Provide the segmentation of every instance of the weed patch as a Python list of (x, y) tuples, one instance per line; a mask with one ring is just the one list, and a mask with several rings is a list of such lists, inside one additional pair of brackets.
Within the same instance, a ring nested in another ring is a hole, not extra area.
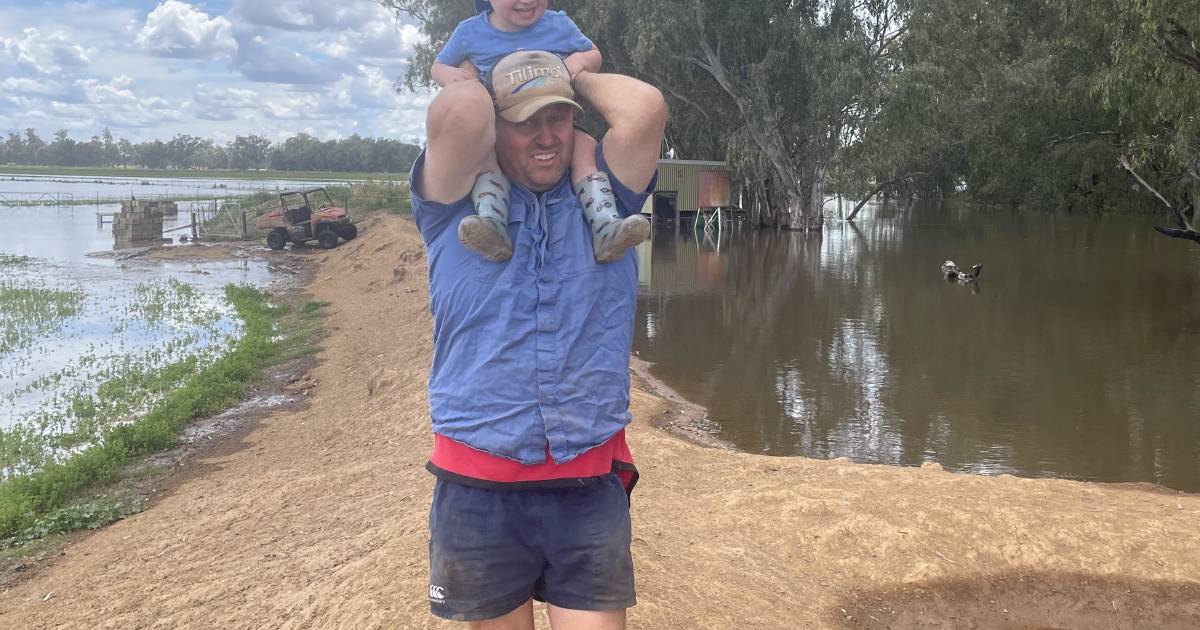
[[(83, 503), (80, 499), (121, 478), (125, 464), (176, 445), (180, 431), (193, 420), (217, 413), (237, 403), (260, 380), (266, 368), (294, 355), (310, 352), (319, 328), (321, 303), (309, 302), (297, 306), (272, 302), (269, 295), (251, 287), (229, 285), (224, 290), (224, 299), (241, 320), (241, 337), (208, 353), (185, 353), (175, 361), (150, 361), (140, 358), (114, 364), (94, 393), (81, 387), (61, 396), (58, 412), (48, 411), (0, 432), (0, 459), (5, 477), (0, 483), (0, 540), (23, 541), (67, 527), (111, 521), (124, 508)], [(166, 321), (170, 313), (187, 312), (195, 295), (183, 286), (169, 283), (164, 287), (146, 288), (131, 316), (145, 322)], [(182, 349), (195, 341), (186, 337), (177, 342)]]
[(9, 281), (0, 281), (0, 356), (28, 346), (36, 337), (55, 331), (69, 318), (77, 313), (83, 301), (83, 292), (76, 290), (58, 290), (35, 285), (21, 284)]

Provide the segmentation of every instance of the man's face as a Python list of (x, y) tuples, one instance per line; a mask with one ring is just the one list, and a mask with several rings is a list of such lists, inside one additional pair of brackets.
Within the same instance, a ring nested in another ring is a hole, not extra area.
[(490, 0), (493, 11), (493, 25), (505, 31), (513, 31), (522, 30), (530, 26), (539, 20), (548, 8), (548, 0)]
[(523, 123), (512, 123), (497, 116), (496, 154), (499, 164), (504, 173), (514, 182), (533, 192), (544, 192), (559, 183), (569, 167), (574, 149), (574, 108), (564, 102), (544, 107)]

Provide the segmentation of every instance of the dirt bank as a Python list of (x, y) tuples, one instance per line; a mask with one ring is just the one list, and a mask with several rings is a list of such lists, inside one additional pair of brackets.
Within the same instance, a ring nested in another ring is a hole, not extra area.
[[(640, 603), (630, 614), (631, 628), (1197, 628), (1200, 616), (1200, 497), (1061, 481), (948, 474), (935, 468), (913, 469), (738, 454), (693, 444), (654, 427), (672, 404), (650, 392), (636, 390), (630, 441), (643, 476), (632, 505)], [(430, 443), (424, 390), (432, 340), (422, 245), (411, 223), (391, 216), (368, 221), (359, 240), (313, 255), (321, 267), (310, 286), (314, 299), (329, 300), (331, 336), (316, 368), (310, 407), (268, 415), (250, 431), (181, 466), (166, 495), (150, 509), (68, 546), (59, 560), (0, 596), (0, 628), (443, 628), (426, 611), (426, 522), (432, 479), (422, 468)]]

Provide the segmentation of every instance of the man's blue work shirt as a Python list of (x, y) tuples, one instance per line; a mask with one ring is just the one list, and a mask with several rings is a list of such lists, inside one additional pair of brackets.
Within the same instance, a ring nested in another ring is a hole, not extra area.
[[(594, 261), (592, 236), (570, 182), (570, 173), (553, 189), (536, 195), (513, 183), (508, 228), (515, 249), (511, 260), (495, 264), (461, 245), (457, 237), (458, 222), (476, 211), (469, 197), (449, 205), (422, 200), (417, 184), (425, 158), (423, 152), (411, 171), (413, 215), (428, 249), (430, 302), (434, 323), (434, 358), (429, 385), (429, 398), (434, 432), (484, 452), (526, 464), (545, 463), (547, 443), (555, 462), (564, 463), (599, 445), (629, 423), (629, 366), (637, 288), (637, 259), (632, 250), (619, 261), (603, 264)], [(637, 194), (616, 181), (597, 146), (597, 163), (610, 177), (622, 217), (638, 212), (654, 184)]]

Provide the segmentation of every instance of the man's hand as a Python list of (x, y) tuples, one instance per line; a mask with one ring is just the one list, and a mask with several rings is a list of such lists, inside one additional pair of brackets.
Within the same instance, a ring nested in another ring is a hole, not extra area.
[(668, 114), (665, 101), (660, 91), (647, 83), (623, 75), (582, 72), (573, 80), (577, 95), (590, 103), (608, 123), (609, 129), (602, 141), (605, 161), (619, 181), (633, 191), (641, 191), (648, 185), (655, 171)]

